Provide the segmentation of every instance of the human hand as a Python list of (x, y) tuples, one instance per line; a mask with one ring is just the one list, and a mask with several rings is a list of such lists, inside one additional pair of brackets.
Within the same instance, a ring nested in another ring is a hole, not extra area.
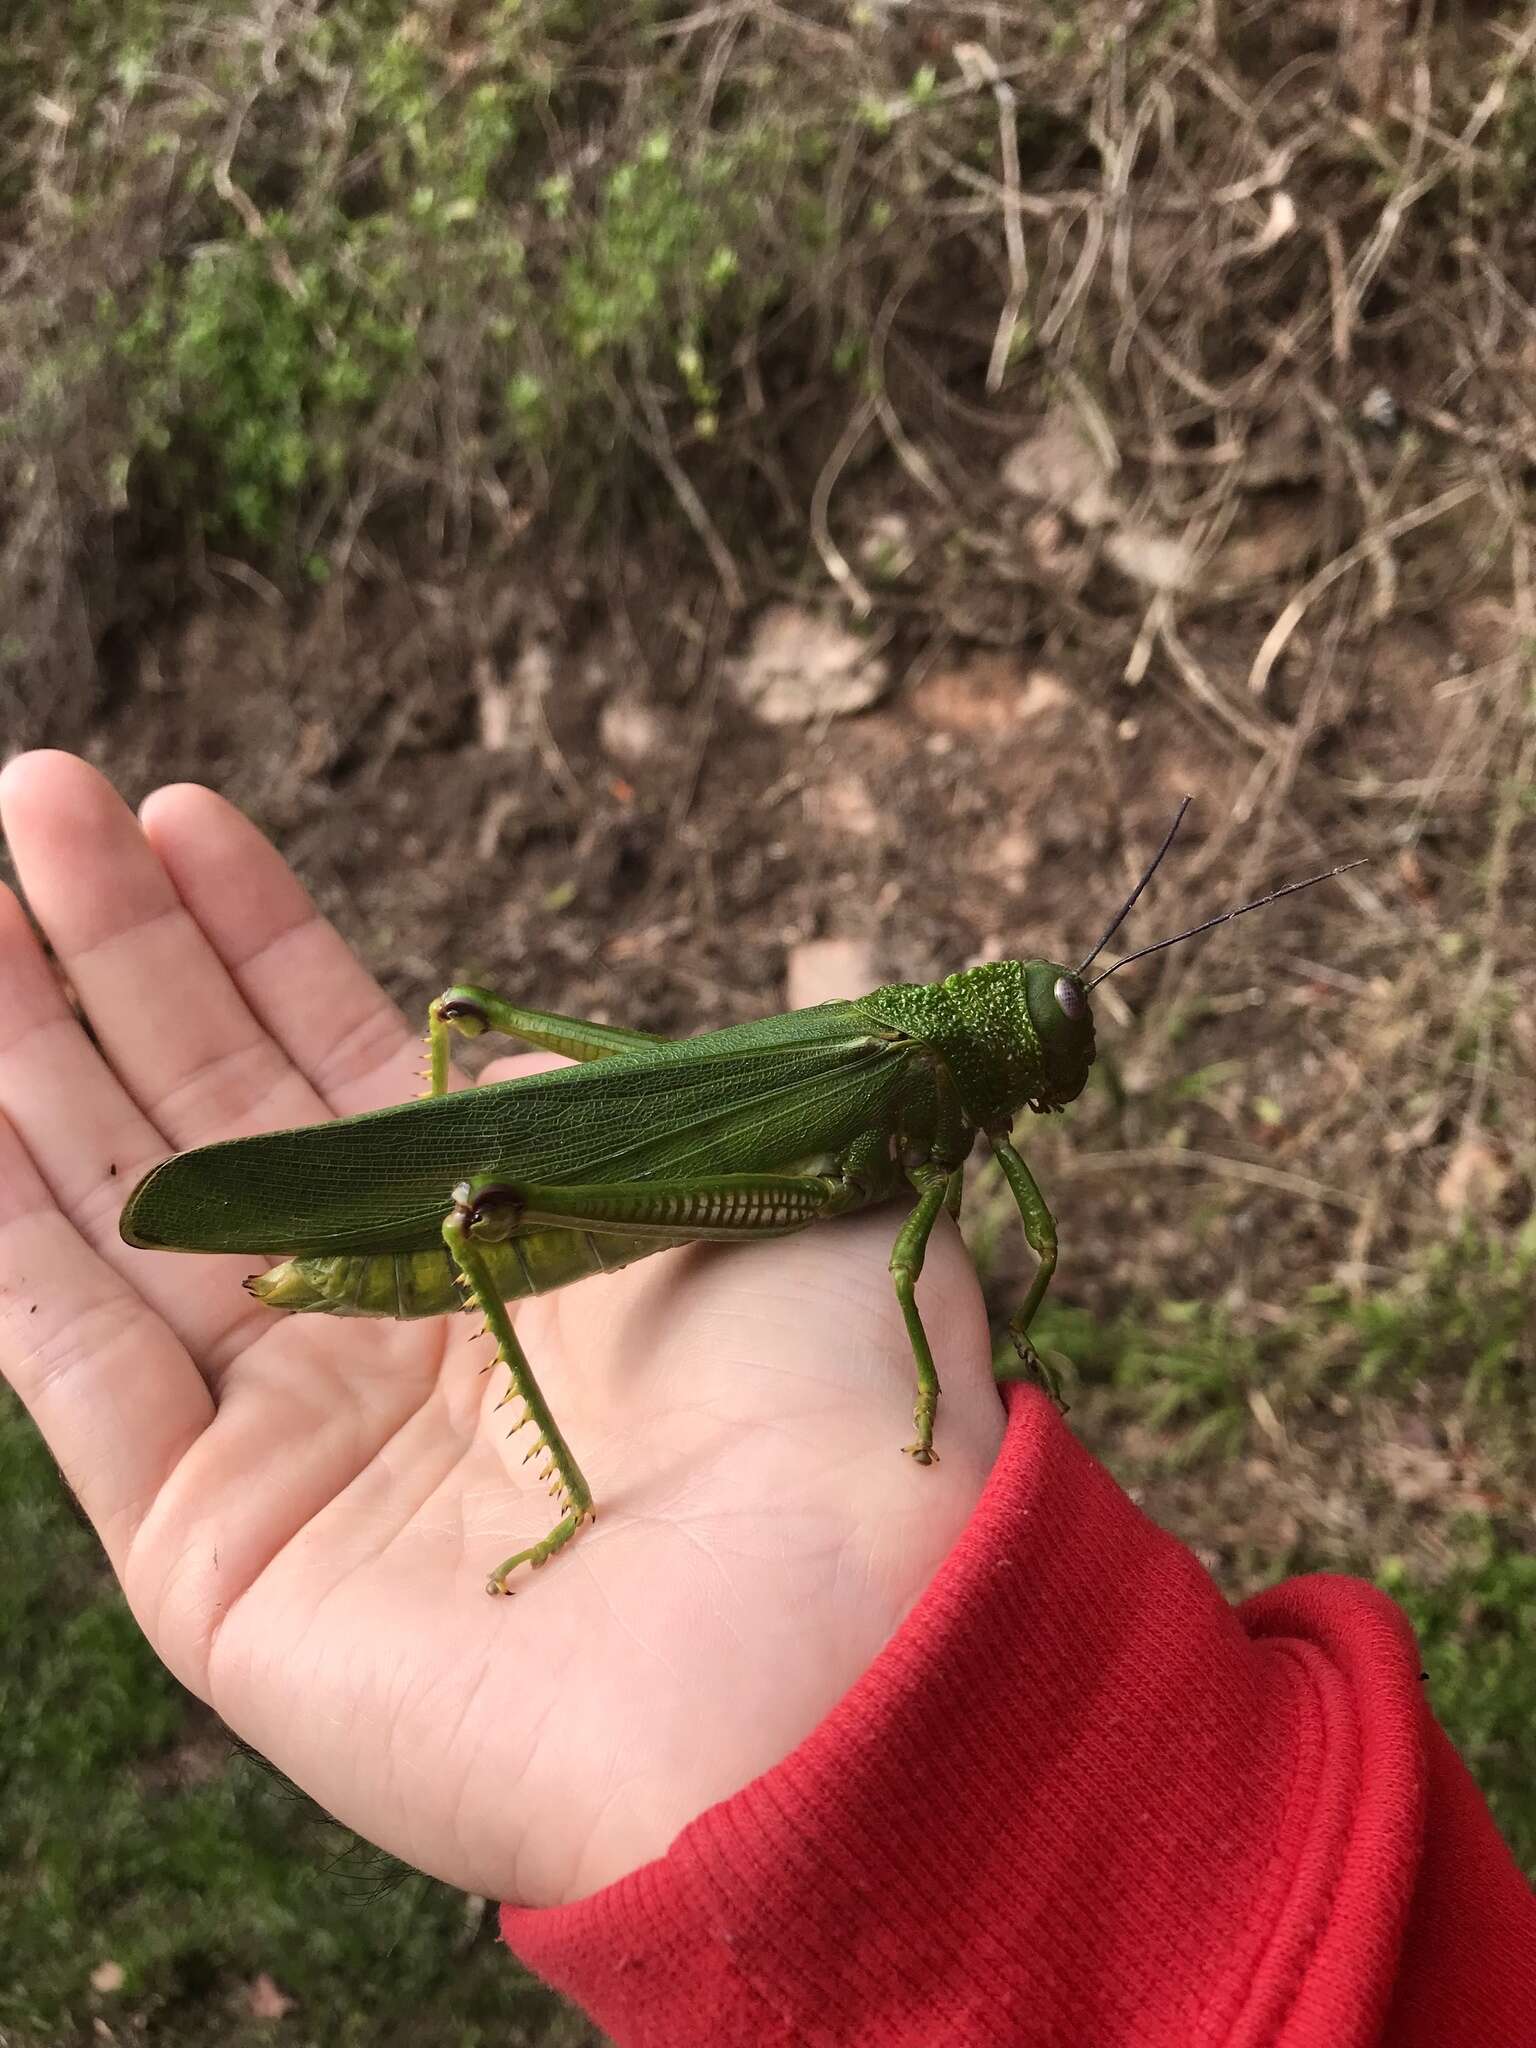
[[(400, 1101), (419, 1090), (420, 1042), (252, 825), (214, 793), (188, 784), (159, 791), (136, 819), (93, 768), (61, 753), (16, 759), (0, 777), (0, 819), (31, 907), (95, 1035), (81, 1027), (16, 898), (0, 888), (0, 1361), (96, 1527), (140, 1625), (174, 1674), (335, 1816), (396, 1856), (468, 1890), (532, 1905), (574, 1900), (662, 1853), (680, 1826), (788, 1754), (868, 1665), (961, 1532), (1003, 1433), (979, 1291), (955, 1230), (941, 1217), (918, 1293), (944, 1385), (934, 1468), (903, 1458), (913, 1399), (912, 1360), (886, 1266), (897, 1218), (882, 1210), (750, 1248), (689, 1247), (519, 1307), (519, 1336), (597, 1500), (600, 1518), (507, 1602), (485, 1598), (485, 1568), (550, 1526), (549, 1502), (494, 1410), (507, 1378), (469, 1317), (405, 1324), (274, 1313), (242, 1291), (251, 1259), (136, 1252), (119, 1240), (117, 1214), (140, 1176), (171, 1150)], [(494, 1063), (486, 1079), (552, 1064), (526, 1055)]]

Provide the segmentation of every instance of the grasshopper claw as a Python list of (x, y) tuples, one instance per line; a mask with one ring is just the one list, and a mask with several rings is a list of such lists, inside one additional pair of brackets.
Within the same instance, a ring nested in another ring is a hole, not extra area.
[(487, 1593), (493, 1596), (512, 1596), (513, 1590), (506, 1582), (519, 1565), (525, 1564), (536, 1571), (573, 1537), (586, 1519), (595, 1519), (587, 1509), (572, 1507), (547, 1537), (509, 1557), (489, 1575), (486, 1584)]

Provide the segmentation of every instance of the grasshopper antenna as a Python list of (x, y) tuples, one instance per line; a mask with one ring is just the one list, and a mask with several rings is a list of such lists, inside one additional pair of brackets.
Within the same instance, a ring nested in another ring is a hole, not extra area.
[(1285, 896), (1303, 890), (1368, 863), (1367, 858), (1362, 857), (1319, 874), (1281, 887), (1264, 896), (1213, 917), (1181, 933), (1141, 949), (1118, 961), (1085, 986), (1090, 990), (1124, 966), (1158, 951), (1171, 947), (1242, 915), (1267, 905)]
[(1077, 970), (1079, 978), (1104, 949), (1126, 918), (1147, 886), (1167, 852), (1192, 801), (1187, 794), (1181, 801), (1174, 819), (1158, 851), (1129, 896), (1125, 901), (1096, 945)]

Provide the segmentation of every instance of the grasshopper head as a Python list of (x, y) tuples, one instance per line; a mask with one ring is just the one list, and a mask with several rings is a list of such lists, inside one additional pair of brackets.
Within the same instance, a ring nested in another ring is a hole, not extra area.
[(1064, 1107), (1082, 1092), (1095, 1058), (1095, 1037), (1091, 1008), (1084, 982), (1077, 972), (1058, 963), (1034, 959), (1024, 964), (1025, 1000), (1040, 1048), (1040, 1084), (1029, 1105), (1042, 1110)]

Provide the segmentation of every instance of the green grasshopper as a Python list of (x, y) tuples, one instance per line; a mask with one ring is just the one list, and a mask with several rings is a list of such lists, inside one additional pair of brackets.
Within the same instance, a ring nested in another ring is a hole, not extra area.
[[(534, 1422), (562, 1519), (542, 1540), (509, 1556), (488, 1576), (488, 1591), (500, 1594), (519, 1565), (541, 1566), (594, 1515), (593, 1497), (529, 1367), (505, 1305), (688, 1242), (770, 1239), (901, 1196), (912, 1200), (889, 1263), (916, 1366), (914, 1461), (930, 1464), (940, 1385), (914, 1292), (940, 1210), (959, 1216), (963, 1161), (984, 1136), (1014, 1197), (1038, 1268), (1009, 1328), (1025, 1373), (1056, 1389), (1026, 1334), (1058, 1262), (1054, 1218), (1009, 1134), (1020, 1111), (1059, 1112), (1083, 1091), (1096, 1055), (1090, 991), (1122, 966), (1337, 873), (1296, 882), (1083, 977), (1125, 919), (1167, 851), (1190, 800), (1185, 798), (1160, 849), (1094, 949), (1077, 969), (1039, 959), (985, 963), (929, 985), (902, 984), (678, 1041), (514, 1005), (477, 986), (451, 986), (429, 1006), (429, 1092), (422, 1099), (324, 1124), (216, 1143), (168, 1159), (143, 1179), (122, 1210), (121, 1235), (132, 1247), (288, 1256), (245, 1284), (264, 1303), (291, 1310), (410, 1319), (478, 1305), (524, 1407), (517, 1429)], [(451, 1033), (503, 1033), (578, 1063), (529, 1077), (449, 1093)]]

